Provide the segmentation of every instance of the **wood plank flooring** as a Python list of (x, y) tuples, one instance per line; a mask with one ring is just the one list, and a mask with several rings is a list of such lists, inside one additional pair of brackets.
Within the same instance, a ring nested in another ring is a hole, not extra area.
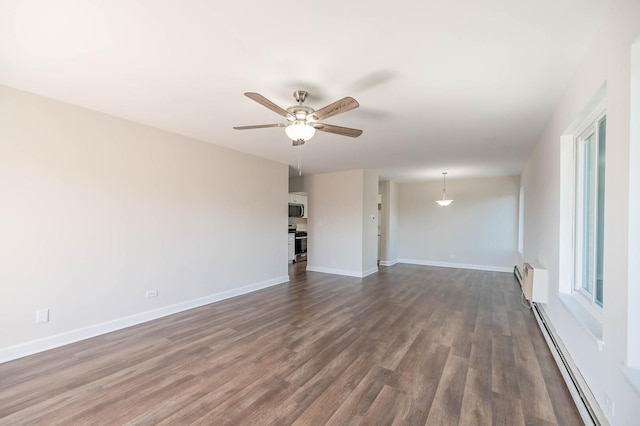
[(325, 425), (576, 425), (583, 424), (530, 310), (521, 305), (519, 287), (512, 274), (408, 265), (388, 266), (365, 280), (304, 271), (304, 263), (290, 266), (291, 282), (0, 365), (0, 425), (80, 425), (84, 424), (135, 425)]

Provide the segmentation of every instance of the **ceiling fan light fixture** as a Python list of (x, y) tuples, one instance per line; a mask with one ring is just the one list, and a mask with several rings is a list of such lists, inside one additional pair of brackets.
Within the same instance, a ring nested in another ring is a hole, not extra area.
[(298, 148), (298, 174), (302, 175), (301, 166), (302, 162), (301, 153), (302, 145), (314, 136), (316, 129), (324, 132), (356, 138), (362, 134), (362, 130), (321, 123), (319, 121), (351, 110), (358, 107), (359, 103), (351, 97), (345, 97), (322, 108), (317, 111), (303, 104), (307, 96), (307, 92), (302, 90), (296, 90), (293, 95), (298, 104), (290, 107), (285, 110), (260, 94), (253, 92), (246, 92), (245, 96), (271, 110), (286, 119), (288, 123), (280, 123), (234, 127), (234, 129), (241, 130), (277, 127), (284, 127), (286, 135), (293, 141), (292, 145)]
[(298, 141), (301, 140), (306, 141), (312, 138), (315, 134), (315, 128), (309, 125), (304, 122), (297, 121), (285, 127), (285, 132), (290, 139), (294, 141)]
[(447, 199), (446, 196), (446, 176), (447, 172), (442, 172), (443, 176), (443, 196), (441, 200), (436, 200), (436, 201), (440, 206), (445, 207), (451, 204), (454, 201), (451, 199)]

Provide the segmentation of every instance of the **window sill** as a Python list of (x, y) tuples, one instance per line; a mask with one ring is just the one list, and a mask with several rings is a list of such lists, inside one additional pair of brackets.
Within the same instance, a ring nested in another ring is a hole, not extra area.
[(640, 369), (630, 368), (624, 365), (620, 367), (622, 372), (626, 379), (638, 394), (640, 394)]
[(593, 339), (597, 346), (599, 351), (602, 351), (604, 346), (603, 333), (603, 329), (601, 320), (595, 316), (582, 306), (572, 295), (560, 293), (558, 296), (565, 306)]

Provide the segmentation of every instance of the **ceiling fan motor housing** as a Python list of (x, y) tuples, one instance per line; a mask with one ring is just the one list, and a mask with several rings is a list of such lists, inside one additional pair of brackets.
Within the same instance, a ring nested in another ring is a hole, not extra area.
[(310, 119), (315, 110), (309, 107), (302, 105), (295, 105), (287, 108), (287, 112), (289, 112), (292, 117), (288, 121), (302, 121), (304, 122)]

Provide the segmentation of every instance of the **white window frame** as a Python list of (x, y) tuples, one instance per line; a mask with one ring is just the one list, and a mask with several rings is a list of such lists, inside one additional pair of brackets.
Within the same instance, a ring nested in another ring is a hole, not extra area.
[[(575, 273), (574, 263), (575, 211), (575, 141), (577, 136), (582, 134), (591, 123), (601, 116), (606, 114), (607, 84), (604, 82), (560, 137), (559, 152), (560, 157), (559, 220), (559, 242), (558, 297), (567, 309), (584, 328), (593, 339), (599, 351), (604, 350), (603, 319), (603, 310), (577, 291), (574, 291)], [(606, 304), (606, 293), (604, 298)]]
[[(592, 134), (595, 136), (595, 150), (597, 154), (599, 130), (598, 126), (601, 120), (606, 117), (606, 109), (604, 103), (601, 103), (583, 122), (581, 126), (576, 129), (573, 140), (573, 177), (574, 181), (572, 195), (573, 210), (572, 219), (573, 223), (572, 230), (573, 234), (572, 241), (572, 292), (578, 302), (594, 316), (599, 319), (601, 319), (603, 307), (596, 302), (596, 290), (595, 281), (591, 293), (584, 289), (581, 274), (581, 260), (578, 255), (579, 243), (577, 234), (578, 230), (582, 228), (582, 222), (583, 216), (581, 208), (582, 199), (577, 195), (581, 193), (582, 177), (582, 158), (580, 155), (579, 144), (588, 136)], [(595, 174), (596, 189), (598, 184), (597, 166)], [(597, 212), (595, 212), (595, 218), (594, 222), (597, 227)], [(603, 284), (603, 294), (604, 292), (604, 282)], [(597, 156), (595, 162), (597, 164)]]

